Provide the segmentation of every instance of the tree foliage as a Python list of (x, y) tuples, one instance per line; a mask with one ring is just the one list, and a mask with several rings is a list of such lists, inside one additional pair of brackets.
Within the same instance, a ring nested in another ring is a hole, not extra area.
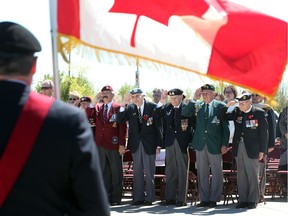
[(132, 89), (135, 88), (135, 84), (134, 86), (132, 85), (130, 85), (126, 83), (123, 85), (122, 85), (118, 91), (118, 95), (120, 96), (121, 100), (123, 100), (125, 95)]
[[(80, 96), (89, 96), (94, 99), (95, 93), (95, 92), (93, 84), (89, 81), (87, 77), (85, 77), (85, 72), (81, 71), (76, 75), (78, 76), (70, 76), (63, 73), (60, 73), (60, 91), (61, 97), (60, 95), (61, 100), (66, 101), (67, 101), (69, 96), (69, 92), (74, 91), (75, 91), (79, 92)], [(41, 92), (41, 84), (44, 80), (48, 79), (53, 80), (53, 77), (50, 75), (44, 75), (44, 77), (38, 81), (38, 82), (35, 88), (37, 92)]]

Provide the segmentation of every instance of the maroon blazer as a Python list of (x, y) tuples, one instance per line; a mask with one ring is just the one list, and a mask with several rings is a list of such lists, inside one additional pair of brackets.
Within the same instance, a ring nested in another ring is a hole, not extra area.
[(96, 113), (96, 121), (95, 138), (96, 144), (97, 146), (101, 146), (106, 149), (113, 150), (117, 150), (119, 149), (119, 145), (125, 146), (126, 142), (126, 135), (127, 127), (126, 122), (122, 124), (118, 124), (116, 121), (116, 117), (119, 110), (121, 106), (120, 104), (112, 102), (112, 104), (108, 114), (107, 122), (104, 122), (103, 117), (104, 104), (103, 103), (99, 103), (95, 105)]

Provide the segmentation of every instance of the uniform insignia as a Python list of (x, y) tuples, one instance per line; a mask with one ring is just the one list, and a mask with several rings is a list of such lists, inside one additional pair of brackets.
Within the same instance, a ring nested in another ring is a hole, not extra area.
[(118, 144), (118, 137), (117, 136), (113, 136), (112, 139), (112, 144)]

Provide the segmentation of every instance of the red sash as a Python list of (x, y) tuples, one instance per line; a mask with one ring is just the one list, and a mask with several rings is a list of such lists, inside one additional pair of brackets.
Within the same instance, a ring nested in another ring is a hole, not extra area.
[(42, 125), (48, 113), (48, 112), (54, 101), (53, 99), (48, 99), (43, 96), (33, 92), (31, 92), (27, 101), (22, 110), (10, 137), (8, 141), (7, 145), (0, 159), (0, 207), (1, 207), (12, 188), (23, 168), (39, 133)]

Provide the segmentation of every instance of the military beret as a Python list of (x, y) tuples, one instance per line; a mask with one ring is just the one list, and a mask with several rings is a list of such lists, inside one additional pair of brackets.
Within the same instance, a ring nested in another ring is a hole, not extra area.
[(131, 92), (128, 93), (133, 94), (142, 94), (143, 92), (140, 88), (136, 88), (129, 91)]
[(100, 90), (103, 91), (113, 91), (113, 88), (111, 86), (107, 85), (105, 86)]
[(210, 90), (215, 91), (215, 87), (213, 85), (209, 84), (206, 84), (202, 86), (201, 88), (202, 92), (204, 90)]
[(239, 101), (241, 101), (250, 100), (251, 98), (251, 94), (246, 92), (242, 94), (236, 97), (238, 98), (235, 98)]
[(92, 102), (91, 98), (87, 96), (83, 97), (81, 97), (80, 100), (80, 102)]
[(3, 56), (24, 55), (31, 54), (31, 55), (37, 52), (41, 51), (41, 46), (39, 42), (33, 34), (21, 25), (11, 22), (1, 22), (0, 25), (0, 54)]
[(179, 89), (175, 88), (176, 89), (172, 89), (168, 91), (168, 95), (171, 96), (178, 95), (182, 95), (183, 93), (183, 91)]

